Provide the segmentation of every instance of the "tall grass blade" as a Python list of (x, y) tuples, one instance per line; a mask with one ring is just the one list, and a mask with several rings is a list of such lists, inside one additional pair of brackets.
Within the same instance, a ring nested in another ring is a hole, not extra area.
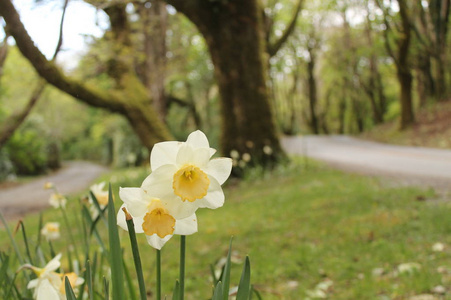
[[(13, 237), (8, 225), (2, 213), (0, 211), (0, 218), (5, 228), (12, 245), (16, 254), (21, 265), (25, 264), (25, 262), (19, 250), (19, 248)], [(29, 282), (29, 278), (28, 275), (26, 275), (28, 280)]]
[[(180, 298), (180, 285), (178, 280), (177, 279), (174, 287), (172, 300), (179, 300)], [(161, 300), (161, 298), (157, 298), (157, 300)]]
[(77, 300), (73, 290), (71, 286), (70, 282), (67, 276), (64, 279), (65, 285), (66, 299), (69, 300)]
[(18, 226), (20, 226), (22, 230), (22, 233), (26, 250), (27, 255), (30, 263), (33, 265), (34, 265), (33, 261), (29, 247), (28, 241), (24, 224), (22, 220), (21, 219), (18, 223)]
[(111, 279), (112, 283), (113, 295), (113, 299), (121, 300), (125, 299), (124, 284), (124, 280), (122, 258), (122, 254), (119, 237), (117, 226), (116, 214), (115, 210), (114, 205), (112, 194), (111, 183), (109, 186), (109, 190), (108, 215), (108, 225), (110, 253)]
[(38, 254), (38, 249), (40, 248), (42, 237), (41, 230), (43, 226), (43, 216), (42, 211), (39, 215), (39, 224), (37, 230), (38, 228), (37, 237), (38, 235), (37, 242), (35, 249), (35, 253)]
[(104, 276), (103, 280), (104, 279), (103, 281), (104, 285), (104, 298), (105, 300), (109, 300), (109, 282)]
[(251, 292), (250, 277), (251, 276), (250, 261), (248, 256), (246, 256), (245, 264), (244, 265), (243, 270), (238, 288), (236, 299), (237, 300), (248, 300), (250, 297)]
[(90, 300), (94, 300), (93, 283), (92, 273), (91, 266), (89, 259), (87, 259), (85, 265), (85, 282), (87, 283), (88, 289), (88, 295)]
[(213, 300), (222, 300), (223, 298), (224, 289), (223, 291), (223, 285), (221, 281), (219, 281), (215, 288), (214, 293), (212, 299)]
[(221, 280), (223, 284), (222, 285), (222, 291), (223, 295), (222, 299), (227, 300), (228, 298), (230, 282), (230, 277), (231, 259), (232, 245), (233, 237), (230, 242), (229, 249), (226, 262), (222, 276)]
[(104, 214), (107, 209), (107, 207), (104, 207), (104, 209), (102, 209), (97, 199), (93, 193), (91, 192), (93, 191), (89, 191), (91, 197), (98, 212), (98, 215), (94, 221), (94, 225), (95, 224), (101, 219), (102, 219), (106, 226), (107, 224), (107, 219), (106, 219)]
[(133, 283), (133, 281), (130, 275), (130, 273), (124, 260), (123, 261), (123, 268), (127, 286), (128, 290), (128, 297), (127, 299), (133, 300), (137, 300), (137, 297), (135, 291), (135, 287)]

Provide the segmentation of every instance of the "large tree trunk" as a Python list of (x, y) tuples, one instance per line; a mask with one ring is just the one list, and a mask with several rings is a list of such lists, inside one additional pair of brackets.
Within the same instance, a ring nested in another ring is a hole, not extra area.
[(153, 100), (153, 104), (161, 120), (164, 122), (167, 114), (167, 103), (165, 95), (165, 89), (166, 67), (167, 62), (166, 53), (166, 39), (167, 21), (168, 17), (165, 3), (161, 0), (153, 0), (149, 8), (149, 2), (136, 4), (139, 13), (142, 20), (142, 26), (144, 49), (144, 62), (142, 71), (143, 75), (144, 83), (149, 92), (149, 94)]
[[(149, 105), (150, 100), (144, 87), (129, 65), (128, 69), (120, 68), (127, 64), (120, 55), (112, 61), (112, 68), (111, 73), (116, 73), (117, 89), (103, 90), (65, 76), (59, 68), (52, 62), (47, 60), (44, 56), (36, 47), (21, 22), (18, 14), (10, 0), (0, 0), (0, 13), (6, 22), (9, 33), (13, 36), (20, 51), (30, 62), (41, 77), (54, 86), (79, 100), (92, 106), (106, 109), (112, 112), (121, 114), (128, 119), (133, 129), (145, 147), (151, 149), (155, 143), (172, 138), (166, 126), (160, 121), (154, 109)], [(127, 21), (124, 14), (125, 7), (110, 7), (107, 13), (117, 21), (112, 20), (112, 30), (116, 40), (126, 45), (129, 41), (123, 26)]]
[[(208, 46), (215, 69), (215, 75), (220, 90), (223, 127), (221, 141), (222, 151), (226, 154), (233, 150), (251, 154), (254, 163), (271, 163), (282, 157), (283, 153), (277, 136), (272, 113), (270, 106), (266, 81), (266, 65), (264, 36), (260, 8), (257, 0), (243, 1), (235, 0), (225, 2), (221, 1), (204, 1), (166, 0), (179, 11), (185, 14), (198, 28), (204, 37)], [(268, 145), (272, 150), (271, 154), (262, 150)]]
[(398, 41), (397, 70), (397, 75), (401, 91), (400, 95), (401, 103), (401, 123), (400, 125), (401, 129), (405, 129), (414, 123), (414, 119), (412, 97), (412, 78), (410, 60), (409, 61), (410, 55), (409, 51), (411, 40), (411, 27), (409, 18), (407, 5), (404, 0), (398, 0), (400, 10), (399, 12), (401, 17), (402, 27), (401, 34)]

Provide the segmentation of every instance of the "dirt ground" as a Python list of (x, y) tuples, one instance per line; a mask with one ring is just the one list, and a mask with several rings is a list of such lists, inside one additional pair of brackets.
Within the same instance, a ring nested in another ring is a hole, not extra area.
[(7, 220), (16, 219), (22, 217), (27, 213), (39, 211), (49, 206), (48, 201), (52, 192), (51, 190), (45, 190), (43, 185), (47, 182), (53, 182), (60, 193), (64, 195), (69, 195), (80, 192), (88, 188), (92, 182), (102, 174), (107, 171), (106, 167), (94, 163), (78, 161), (64, 163), (63, 168), (56, 172), (22, 184), (12, 183), (0, 185), (0, 210)]

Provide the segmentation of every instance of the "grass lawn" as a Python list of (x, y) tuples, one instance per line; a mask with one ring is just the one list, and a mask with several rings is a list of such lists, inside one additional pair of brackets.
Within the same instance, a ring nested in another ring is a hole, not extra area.
[[(245, 255), (251, 256), (252, 283), (263, 299), (312, 299), (323, 297), (333, 299), (408, 299), (414, 295), (433, 294), (439, 299), (451, 299), (451, 201), (434, 201), (434, 191), (414, 188), (397, 188), (384, 186), (379, 179), (340, 172), (310, 161), (307, 170), (300, 160), (295, 160), (291, 166), (278, 169), (270, 174), (237, 182), (230, 181), (225, 189), (226, 201), (224, 207), (216, 210), (198, 210), (199, 233), (187, 237), (186, 299), (208, 299), (211, 295), (210, 264), (214, 264), (227, 254), (230, 237), (233, 236), (233, 260), (237, 262), (232, 269), (232, 284), (238, 283)], [(178, 237), (174, 237), (162, 250), (163, 294), (170, 294), (174, 283), (178, 276)], [(117, 195), (119, 186), (139, 186), (146, 175), (145, 169), (116, 170), (102, 179), (111, 182), (116, 195), (116, 209), (121, 203)], [(148, 290), (154, 291), (155, 251), (147, 245), (143, 236), (138, 236)], [(30, 240), (37, 240), (38, 216), (30, 216), (24, 221)], [(121, 233), (122, 244), (129, 268), (133, 274), (131, 255), (127, 233)], [(12, 253), (12, 247), (3, 228), (0, 232), (0, 245), (3, 252)], [(44, 221), (50, 221), (60, 216), (52, 208), (44, 212)], [(65, 242), (54, 243), (55, 252), (63, 251)], [(433, 245), (440, 242), (445, 245), (444, 251), (434, 251)], [(80, 218), (72, 213), (69, 221), (75, 227)], [(79, 206), (73, 200), (69, 207), (73, 211)], [(23, 245), (22, 237), (17, 233), (16, 240), (19, 245)], [(103, 224), (99, 224), (98, 231), (106, 231)], [(92, 238), (92, 250), (96, 249), (96, 240)]]

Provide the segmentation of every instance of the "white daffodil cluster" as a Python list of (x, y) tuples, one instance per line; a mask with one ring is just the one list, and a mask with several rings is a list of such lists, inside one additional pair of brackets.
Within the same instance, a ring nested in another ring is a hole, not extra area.
[(118, 213), (118, 225), (127, 231), (126, 219), (122, 209), (124, 206), (133, 218), (136, 233), (145, 233), (148, 242), (153, 248), (160, 249), (174, 234), (183, 235), (189, 235), (197, 232), (197, 218), (195, 213), (198, 208), (206, 208), (215, 209), (222, 206), (224, 202), (224, 195), (221, 186), (231, 174), (232, 162), (230, 158), (211, 158), (217, 150), (210, 148), (208, 140), (204, 133), (198, 130), (189, 135), (186, 142), (169, 141), (155, 144), (150, 156), (151, 174), (145, 179), (140, 188), (121, 188), (119, 194), (124, 203)]
[(28, 289), (34, 289), (33, 298), (36, 300), (62, 300), (66, 299), (65, 286), (64, 280), (66, 276), (75, 292), (76, 292), (78, 286), (84, 283), (84, 279), (80, 277), (74, 272), (68, 273), (57, 273), (56, 271), (60, 266), (61, 253), (59, 254), (49, 262), (47, 264), (44, 268), (39, 268), (29, 265), (22, 266), (22, 268), (30, 268), (36, 274), (37, 278), (30, 281), (27, 286)]

